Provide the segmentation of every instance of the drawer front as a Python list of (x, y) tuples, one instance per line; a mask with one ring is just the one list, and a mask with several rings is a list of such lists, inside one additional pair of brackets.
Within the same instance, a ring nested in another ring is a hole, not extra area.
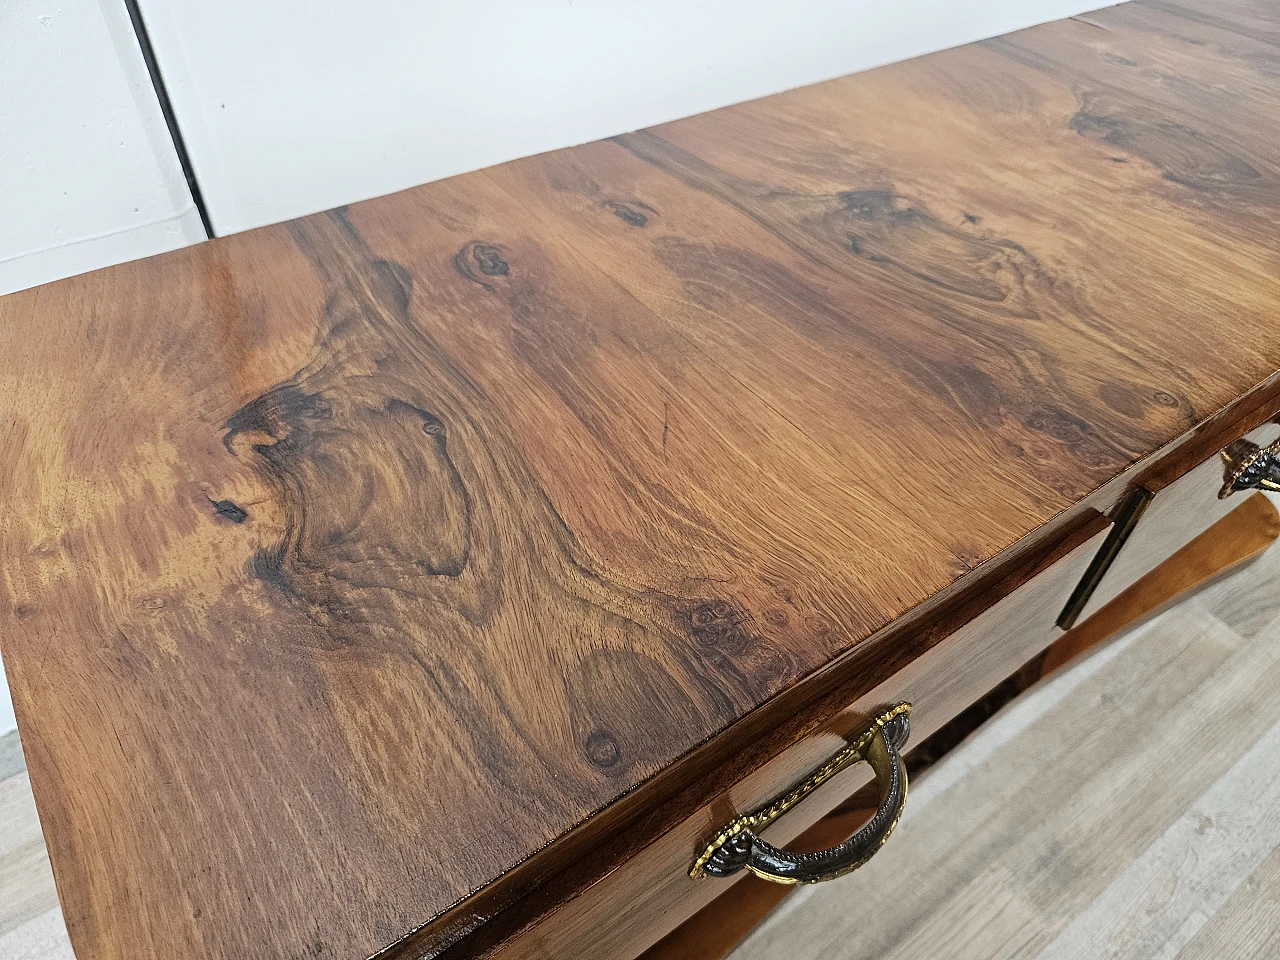
[[(1053, 624), (1057, 614), (1106, 534), (1105, 528), (970, 621), (851, 705), (818, 734), (792, 746), (661, 837), (575, 899), (497, 948), (493, 955), (508, 960), (573, 960), (585, 956), (607, 960), (630, 960), (731, 887), (737, 877), (693, 880), (687, 875), (695, 856), (727, 822), (766, 803), (802, 780), (845, 746), (844, 738), (887, 704), (903, 700), (913, 703), (908, 751), (1052, 643), (1062, 632)], [(764, 837), (779, 846), (795, 838), (872, 778), (865, 764), (838, 774), (770, 827)], [(894, 855), (891, 841), (882, 856)]]
[[(1076, 620), (1082, 622), (1187, 543), (1239, 506), (1245, 495), (1238, 494), (1222, 499), (1218, 495), (1224, 480), (1224, 461), (1216, 454), (1189, 471), (1177, 480), (1157, 492)], [(1280, 424), (1266, 423), (1246, 435), (1246, 439), (1265, 447), (1280, 437)]]

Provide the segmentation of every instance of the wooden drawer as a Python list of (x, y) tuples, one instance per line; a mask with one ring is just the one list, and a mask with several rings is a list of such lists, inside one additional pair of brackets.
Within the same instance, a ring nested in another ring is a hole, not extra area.
[[(1218, 495), (1224, 481), (1224, 464), (1220, 454), (1216, 453), (1155, 494), (1075, 621), (1082, 622), (1167, 558), (1238, 506), (1243, 499), (1240, 495), (1219, 499)], [(1266, 423), (1245, 435), (1247, 439), (1263, 447), (1280, 437), (1280, 424)]]
[[(668, 832), (570, 902), (498, 948), (493, 955), (504, 958), (633, 958), (730, 887), (737, 878), (691, 880), (687, 872), (698, 851), (732, 818), (759, 807), (797, 783), (845, 745), (845, 738), (886, 705), (903, 699), (913, 704), (910, 747), (919, 743), (1050, 644), (1062, 632), (1053, 624), (1057, 613), (1107, 533), (1103, 528), (853, 703), (816, 734), (790, 747)], [(777, 845), (788, 842), (817, 821), (872, 777), (866, 765), (857, 765), (836, 776), (766, 830), (765, 837)], [(892, 844), (882, 855), (892, 856)]]

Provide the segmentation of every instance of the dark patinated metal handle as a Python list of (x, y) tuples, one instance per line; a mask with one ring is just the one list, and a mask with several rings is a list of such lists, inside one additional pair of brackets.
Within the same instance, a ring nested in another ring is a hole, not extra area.
[[(907, 796), (907, 776), (900, 752), (908, 739), (910, 704), (900, 703), (877, 717), (863, 733), (795, 788), (753, 813), (739, 817), (726, 826), (695, 861), (689, 873), (695, 880), (705, 876), (726, 876), (744, 868), (765, 879), (784, 884), (815, 883), (845, 875), (866, 863), (885, 843), (900, 818)], [(836, 774), (859, 762), (867, 762), (875, 772), (880, 790), (880, 806), (870, 821), (849, 839), (827, 850), (813, 853), (793, 853), (779, 848), (760, 838), (759, 833)]]
[(1222, 451), (1221, 455), (1226, 465), (1224, 472), (1224, 483), (1219, 493), (1219, 498), (1225, 498), (1233, 493), (1249, 489), (1259, 489), (1280, 492), (1280, 439), (1264, 448), (1246, 439), (1242, 439), (1234, 442)]

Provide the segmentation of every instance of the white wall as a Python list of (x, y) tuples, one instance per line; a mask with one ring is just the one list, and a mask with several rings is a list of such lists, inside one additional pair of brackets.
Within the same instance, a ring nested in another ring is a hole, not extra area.
[(0, 5), (0, 293), (177, 247), (205, 238), (121, 0), (5, 0)]
[(140, 0), (218, 234), (280, 220), (522, 156), (594, 139), (1107, 5), (1107, 0), (490, 0), (478, 4), (439, 0), (371, 0), (349, 3), (284, 0)]

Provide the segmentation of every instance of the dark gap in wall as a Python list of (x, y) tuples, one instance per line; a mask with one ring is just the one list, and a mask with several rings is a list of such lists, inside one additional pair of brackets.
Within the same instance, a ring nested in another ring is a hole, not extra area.
[(144, 20), (135, 0), (123, 0), (127, 10), (170, 136), (174, 146), (190, 192), (208, 238), (215, 237), (209, 213), (166, 87), (154, 51)]

